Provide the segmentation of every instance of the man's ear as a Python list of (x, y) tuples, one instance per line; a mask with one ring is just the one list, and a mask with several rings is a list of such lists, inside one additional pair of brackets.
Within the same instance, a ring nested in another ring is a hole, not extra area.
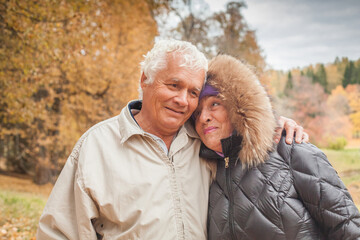
[(148, 79), (147, 78), (144, 73), (143, 71), (141, 77), (140, 81), (140, 85), (142, 89), (147, 85), (149, 85), (144, 82)]

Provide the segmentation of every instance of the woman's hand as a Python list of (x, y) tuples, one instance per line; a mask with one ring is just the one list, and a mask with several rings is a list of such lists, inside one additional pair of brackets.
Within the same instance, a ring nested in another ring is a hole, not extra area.
[(301, 143), (303, 142), (308, 143), (309, 141), (309, 135), (305, 132), (304, 131), (303, 127), (297, 124), (294, 120), (281, 116), (280, 116), (278, 120), (279, 125), (276, 130), (274, 140), (277, 144), (280, 140), (282, 131), (285, 129), (286, 133), (286, 142), (287, 144), (291, 144), (294, 137), (295, 135), (295, 142), (297, 143)]

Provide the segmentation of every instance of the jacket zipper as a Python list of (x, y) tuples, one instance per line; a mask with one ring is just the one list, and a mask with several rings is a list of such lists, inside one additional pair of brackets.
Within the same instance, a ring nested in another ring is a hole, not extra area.
[[(181, 228), (182, 236), (180, 236), (180, 239), (185, 239), (185, 231), (184, 220), (181, 215), (183, 214), (181, 213), (180, 216)], [(176, 171), (174, 163), (173, 157), (170, 158), (168, 157), (172, 172), (173, 176), (170, 176), (174, 178), (176, 177)], [(178, 206), (179, 206), (181, 212), (182, 212), (182, 209), (180, 207), (180, 197), (178, 196), (176, 196), (176, 199), (173, 199), (177, 202), (179, 202)]]
[(234, 229), (234, 224), (233, 205), (233, 196), (231, 180), (231, 168), (229, 168), (229, 157), (227, 157), (223, 160), (225, 160), (226, 176), (226, 181), (229, 198), (229, 206), (228, 210), (229, 216), (229, 227), (231, 239), (237, 239), (235, 238)]
[[(170, 176), (175, 182), (175, 184), (177, 184), (176, 177), (176, 170), (175, 168), (173, 156), (171, 157), (165, 155), (165, 157), (167, 160), (170, 167), (171, 168), (172, 176)], [(182, 213), (180, 213), (180, 219), (177, 218), (179, 217), (175, 217), (177, 226), (179, 222), (180, 223), (181, 223), (181, 232), (182, 236), (178, 236), (181, 238), (179, 239), (185, 239), (185, 229), (184, 220), (182, 217)], [(181, 209), (180, 205), (180, 197), (176, 195), (175, 197), (176, 199), (173, 198), (173, 201), (178, 202), (179, 204), (177, 204), (181, 212), (184, 209)], [(152, 140), (151, 141), (155, 142), (156, 145), (154, 146), (158, 146), (160, 152), (161, 151), (164, 155), (163, 151), (158, 144), (152, 137), (146, 134), (144, 135), (148, 137)], [(179, 231), (178, 227), (178, 225), (177, 228)]]
[(224, 159), (225, 163), (225, 168), (228, 168), (229, 166), (229, 157), (225, 157)]

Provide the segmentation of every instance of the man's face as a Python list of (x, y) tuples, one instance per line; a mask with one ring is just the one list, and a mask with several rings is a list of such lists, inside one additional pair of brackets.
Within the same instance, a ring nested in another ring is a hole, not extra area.
[(149, 85), (145, 84), (142, 80), (141, 86), (143, 90), (143, 104), (142, 108), (148, 119), (152, 126), (153, 133), (164, 134), (174, 134), (183, 125), (197, 107), (199, 94), (203, 85), (205, 75), (205, 71), (196, 71), (183, 67), (179, 67), (181, 58), (172, 55), (168, 55), (168, 66), (163, 70), (159, 71), (156, 75), (153, 83)]

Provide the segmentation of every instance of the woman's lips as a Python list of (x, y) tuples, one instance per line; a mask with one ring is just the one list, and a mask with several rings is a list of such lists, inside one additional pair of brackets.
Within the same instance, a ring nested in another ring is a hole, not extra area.
[(207, 134), (212, 132), (216, 130), (216, 127), (208, 127), (206, 128), (205, 128), (203, 132), (205, 133), (203, 134)]

